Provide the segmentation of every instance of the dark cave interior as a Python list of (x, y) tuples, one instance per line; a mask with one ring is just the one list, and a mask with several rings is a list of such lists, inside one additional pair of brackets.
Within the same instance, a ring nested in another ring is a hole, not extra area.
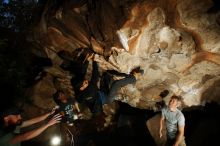
[[(5, 8), (0, 11), (0, 74), (1, 104), (0, 102), (1, 111), (10, 106), (16, 104), (17, 106), (24, 107), (24, 103), (27, 104), (33, 101), (27, 98), (27, 88), (28, 90), (49, 75), (44, 69), (51, 67), (55, 64), (52, 59), (48, 58), (49, 55), (38, 50), (40, 55), (37, 56), (32, 53), (30, 48), (43, 48), (48, 38), (42, 41), (42, 46), (33, 45), (29, 40), (34, 39), (23, 36), (30, 36), (31, 33), (35, 31), (34, 27), (40, 21), (46, 1), (40, 0), (36, 2), (39, 4), (33, 3), (28, 3), (22, 7), (22, 4), (15, 0), (13, 2), (11, 6), (7, 6), (6, 1), (1, 1), (1, 8)], [(68, 134), (68, 126), (64, 123), (59, 124), (57, 127), (63, 141), (61, 142), (60, 146), (118, 146), (155, 146), (157, 145), (146, 123), (153, 117), (160, 114), (160, 111), (155, 111), (151, 109), (142, 109), (131, 106), (127, 103), (119, 101), (114, 101), (117, 105), (117, 111), (112, 121), (112, 124), (103, 130), (98, 130), (100, 125), (104, 125), (106, 115), (99, 115), (90, 119), (76, 120), (73, 127), (69, 127), (73, 133), (74, 137), (72, 142)], [(182, 110), (186, 120), (185, 127), (185, 139), (187, 146), (209, 146), (220, 145), (219, 137), (220, 127), (220, 105), (213, 100), (202, 105), (187, 107)], [(58, 57), (61, 58), (62, 62), (59, 67), (64, 71), (71, 72), (74, 76), (71, 82), (73, 88), (84, 76), (86, 72), (79, 72), (84, 66), (85, 56), (90, 53), (95, 51), (87, 50), (80, 58), (77, 51), (69, 53), (65, 49), (69, 47), (64, 45), (64, 50), (61, 49), (56, 52)], [(57, 0), (54, 6), (48, 14), (48, 16), (58, 10), (60, 6), (70, 3), (76, 7), (82, 3), (94, 4), (94, 0), (67, 0), (64, 4), (62, 0)], [(22, 142), (21, 146), (51, 146), (49, 138), (45, 138), (48, 140), (43, 140), (35, 139), (23, 142)], [(220, 7), (220, 0), (212, 0), (213, 6), (208, 9), (207, 14), (215, 14), (219, 13)], [(12, 21), (10, 15), (5, 18), (5, 11), (10, 8), (15, 8), (10, 10), (15, 15), (16, 13), (16, 21)], [(207, 93), (203, 94), (205, 99), (215, 86), (219, 86), (219, 79), (213, 83), (215, 84), (207, 89)], [(106, 47), (113, 42), (108, 38), (107, 38), (100, 44)], [(137, 0), (124, 0), (129, 3), (142, 2)], [(108, 50), (107, 48), (103, 54), (102, 54), (107, 61), (108, 56), (104, 54), (109, 51)], [(43, 112), (40, 108), (40, 114), (48, 110), (46, 107)], [(220, 21), (218, 18), (217, 22), (220, 26)], [(82, 51), (83, 45), (78, 49)], [(91, 9), (96, 5), (90, 5)], [(96, 35), (91, 33), (90, 35), (94, 37)], [(17, 17), (22, 18), (19, 22)], [(27, 117), (32, 117), (29, 115), (24, 115)], [(57, 37), (55, 41), (60, 40)], [(19, 15), (20, 11), (23, 15)], [(78, 41), (83, 44), (85, 42)], [(97, 32), (102, 31), (97, 29)], [(24, 0), (22, 2), (26, 4)], [(105, 36), (100, 37), (105, 38)], [(55, 22), (47, 22), (51, 23)]]

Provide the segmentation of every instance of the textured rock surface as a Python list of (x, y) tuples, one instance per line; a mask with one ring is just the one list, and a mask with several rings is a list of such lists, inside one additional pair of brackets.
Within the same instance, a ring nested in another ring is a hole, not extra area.
[[(162, 100), (158, 96), (160, 92), (166, 89), (170, 91), (169, 95), (164, 99), (166, 103), (173, 94), (179, 95), (183, 97), (185, 106), (200, 105), (208, 101), (213, 101), (220, 103), (220, 24), (220, 12), (212, 13), (207, 12), (213, 5), (212, 1), (208, 0), (149, 0), (145, 1), (137, 0), (130, 1), (124, 0), (99, 0), (97, 1), (89, 0), (87, 4), (84, 0), (76, 2), (66, 2), (58, 6), (50, 0), (45, 8), (39, 25), (37, 25), (32, 39), (36, 47), (32, 50), (37, 56), (50, 58), (53, 63), (53, 67), (49, 68), (45, 68), (46, 77), (37, 77), (42, 79), (30, 89), (29, 95), (33, 104), (36, 104), (38, 111), (42, 109), (46, 110), (53, 106), (52, 95), (56, 90), (61, 88), (74, 97), (73, 89), (70, 81), (73, 75), (68, 72), (61, 69), (60, 65), (68, 59), (63, 58), (58, 55), (61, 51), (65, 51), (74, 61), (74, 54), (78, 48), (84, 48), (92, 50), (96, 53), (95, 58), (99, 65), (102, 71), (110, 69), (125, 73), (129, 73), (134, 67), (141, 66), (145, 72), (141, 79), (139, 79), (135, 85), (129, 85), (122, 88), (116, 99), (127, 103), (135, 107), (146, 109), (154, 109), (155, 103)], [(114, 113), (117, 106), (104, 107), (105, 112), (110, 115)], [(111, 121), (107, 117), (105, 125), (111, 124)], [(152, 125), (150, 130), (154, 131), (156, 129)], [(27, 109), (32, 108), (28, 105)]]
[[(156, 101), (161, 100), (157, 97), (162, 90), (167, 89), (170, 91), (170, 95), (175, 94), (180, 95), (184, 98), (184, 102), (186, 106), (198, 105), (209, 100), (220, 102), (218, 95), (220, 69), (219, 65), (220, 61), (219, 53), (220, 45), (219, 41), (220, 27), (218, 23), (220, 13), (206, 13), (212, 7), (212, 3), (208, 0), (198, 1), (188, 0), (176, 1), (178, 0), (136, 1), (131, 2), (107, 0), (108, 1), (90, 1), (86, 3), (81, 2), (72, 4), (65, 4), (56, 8), (56, 11), (48, 16), (42, 16), (42, 20), (35, 33), (35, 41), (44, 46), (41, 51), (46, 53), (48, 58), (52, 60), (55, 67), (62, 63), (62, 59), (58, 57), (57, 52), (64, 50), (69, 52), (73, 52), (78, 48), (90, 48), (92, 45), (92, 49), (101, 56), (97, 56), (101, 69), (113, 69), (120, 72), (129, 73), (134, 67), (141, 66), (145, 71), (144, 76), (133, 86), (130, 85), (122, 89), (118, 99), (128, 103), (133, 106), (141, 108), (149, 108), (153, 107)], [(52, 11), (49, 6), (43, 14)], [(107, 54), (109, 59), (105, 60)], [(47, 5), (53, 5), (51, 2)], [(109, 54), (110, 50), (113, 53)]]

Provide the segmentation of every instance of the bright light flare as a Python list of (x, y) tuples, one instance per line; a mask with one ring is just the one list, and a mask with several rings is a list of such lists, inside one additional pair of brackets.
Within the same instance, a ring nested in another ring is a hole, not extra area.
[(51, 145), (56, 146), (60, 144), (61, 140), (62, 139), (58, 136), (53, 136), (55, 137), (52, 137), (51, 141)]

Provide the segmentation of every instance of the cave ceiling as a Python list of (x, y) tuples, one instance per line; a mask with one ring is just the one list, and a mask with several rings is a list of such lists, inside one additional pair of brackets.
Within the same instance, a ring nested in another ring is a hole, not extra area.
[[(44, 107), (45, 102), (49, 105), (51, 99), (47, 98), (56, 91), (55, 84), (59, 85), (66, 89), (70, 94), (74, 94), (70, 81), (71, 75), (70, 71), (63, 70), (60, 66), (64, 60), (57, 53), (64, 51), (71, 55), (79, 48), (93, 50), (95, 53), (95, 59), (98, 63), (101, 71), (114, 70), (119, 72), (128, 73), (135, 67), (140, 66), (145, 72), (141, 79), (139, 79), (135, 85), (129, 85), (121, 89), (117, 99), (138, 108), (149, 109), (153, 108), (156, 102), (161, 100), (158, 96), (160, 92), (166, 89), (170, 91), (169, 95), (163, 100), (167, 101), (174, 94), (182, 96), (183, 100), (185, 106), (200, 105), (208, 101), (214, 101), (220, 103), (220, 44), (220, 12), (209, 12), (209, 9), (213, 7), (213, 2), (209, 0), (119, 0), (91, 0), (87, 1), (64, 1), (61, 5), (57, 6), (53, 1), (49, 1), (45, 7), (39, 23), (35, 27), (32, 38), (28, 39), (34, 43), (32, 50), (37, 56), (50, 58), (54, 66), (43, 69), (47, 74), (31, 88), (30, 97), (37, 103), (39, 107)], [(56, 83), (52, 79), (58, 78)], [(41, 85), (47, 86), (44, 90)]]

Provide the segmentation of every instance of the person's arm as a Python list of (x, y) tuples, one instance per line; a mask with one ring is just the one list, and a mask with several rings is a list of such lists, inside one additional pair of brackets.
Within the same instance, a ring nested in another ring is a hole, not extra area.
[(29, 120), (24, 121), (21, 126), (21, 128), (23, 128), (34, 124), (40, 122), (44, 120), (49, 116), (53, 114), (55, 112), (55, 108), (53, 109), (52, 110), (52, 111), (43, 115), (39, 116), (35, 118), (33, 118)]
[(85, 77), (87, 70), (87, 69), (89, 65), (89, 61), (85, 61), (83, 64), (79, 64), (80, 66), (79, 70), (80, 76)]
[(160, 138), (163, 136), (162, 133), (163, 128), (165, 119), (165, 108), (166, 107), (162, 108), (161, 113), (160, 123), (159, 134)]
[(178, 129), (178, 133), (176, 137), (176, 140), (174, 146), (178, 146), (183, 138), (184, 134), (184, 127), (186, 126), (180, 126)]
[(74, 107), (77, 111), (76, 115), (78, 119), (80, 119), (84, 116), (83, 115), (80, 110), (79, 105), (77, 101), (75, 101), (73, 105)]
[(71, 97), (70, 97), (68, 102), (71, 103), (74, 109), (78, 111), (76, 112), (80, 112), (80, 110), (78, 102), (75, 100), (77, 99), (75, 99)]
[(58, 114), (56, 115), (46, 124), (38, 128), (31, 131), (27, 132), (23, 134), (20, 134), (14, 137), (10, 142), (12, 144), (16, 144), (16, 143), (28, 140), (34, 138), (39, 135), (49, 127), (55, 124), (60, 122), (61, 118), (61, 115)]
[(97, 86), (97, 84), (99, 77), (98, 65), (96, 61), (93, 61), (93, 65), (92, 63), (93, 67), (92, 75), (91, 79), (91, 83)]
[(164, 117), (162, 115), (160, 119), (160, 124), (159, 133), (160, 139), (162, 137), (162, 133), (164, 122)]
[(75, 107), (78, 113), (80, 113), (80, 110), (78, 102), (75, 101), (74, 103), (74, 107)]
[(183, 138), (184, 134), (185, 122), (185, 118), (183, 114), (181, 114), (181, 115), (178, 119), (178, 132), (176, 136), (176, 140), (175, 141), (174, 146), (178, 146), (181, 141)]

